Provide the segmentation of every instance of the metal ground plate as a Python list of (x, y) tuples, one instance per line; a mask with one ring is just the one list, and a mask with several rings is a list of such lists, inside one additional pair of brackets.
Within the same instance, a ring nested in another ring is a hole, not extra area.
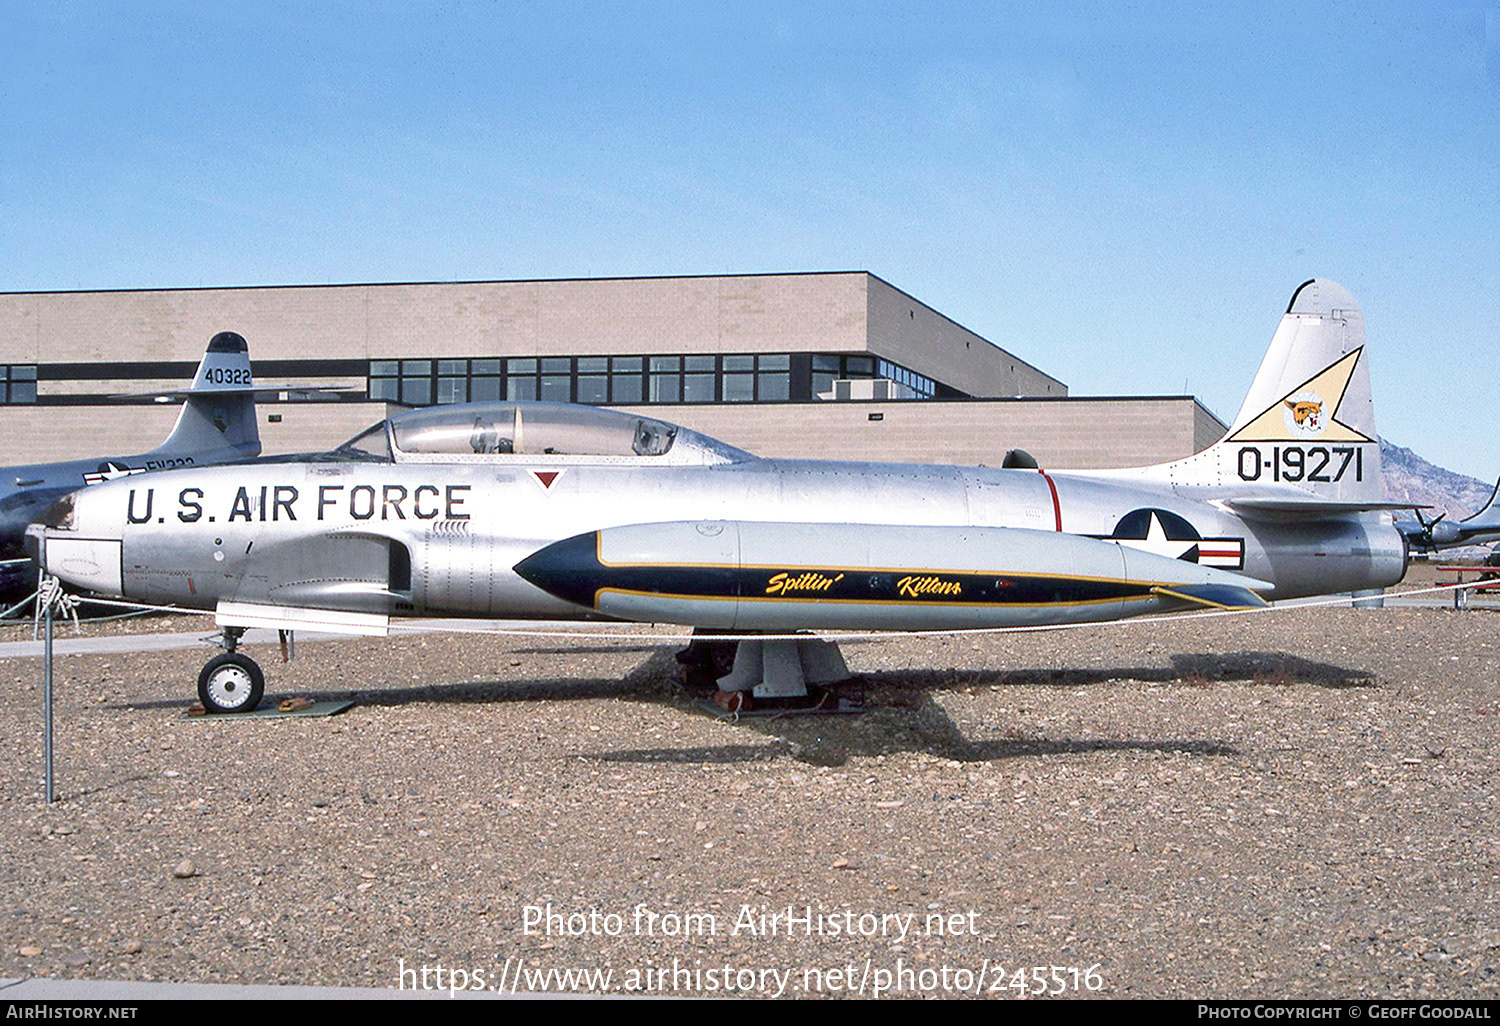
[(293, 718), (326, 717), (336, 715), (350, 708), (357, 703), (353, 700), (314, 702), (310, 707), (288, 712), (281, 712), (278, 701), (263, 702), (255, 711), (245, 713), (191, 715), (185, 710), (177, 719), (194, 721), (227, 722), (255, 719), (286, 719)]

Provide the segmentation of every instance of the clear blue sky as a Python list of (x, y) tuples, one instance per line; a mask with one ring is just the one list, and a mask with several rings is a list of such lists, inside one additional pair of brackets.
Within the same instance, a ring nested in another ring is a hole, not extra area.
[(1365, 310), (1381, 433), (1453, 469), (1493, 479), (1500, 468), (1500, 17), (1486, 4), (1254, 4), (1206, 12), (1197, 4), (1014, 4), (288, 3), (11, 2), (0, 9), (0, 291), (17, 290), (868, 269), (1069, 383), (1074, 394), (1196, 394), (1223, 419), (1233, 417), (1292, 289), (1313, 275), (1342, 281)]

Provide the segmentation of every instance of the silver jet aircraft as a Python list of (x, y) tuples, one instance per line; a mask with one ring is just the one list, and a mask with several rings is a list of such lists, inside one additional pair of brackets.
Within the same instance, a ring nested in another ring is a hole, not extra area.
[(1408, 550), (1383, 495), (1361, 316), (1348, 292), (1330, 281), (1311, 281), (1297, 289), (1240, 413), (1219, 443), (1184, 460), (1132, 470), (1082, 471), (763, 459), (656, 418), (586, 407), (516, 402), (437, 406), (393, 415), (327, 455), (282, 463), (176, 470), (84, 489), (57, 503), (28, 535), (37, 562), (75, 587), (132, 600), (215, 610), (228, 652), (211, 659), (199, 677), (199, 697), (214, 712), (250, 710), (262, 697), (263, 675), (234, 645), (247, 626), (386, 634), (392, 616), (591, 618), (672, 623), (773, 639), (739, 643), (732, 670), (719, 681), (721, 703), (734, 708), (753, 695), (786, 695), (848, 674), (834, 646), (795, 634), (807, 630), (913, 630), (1082, 623), (1201, 607), (1249, 607), (1270, 599), (1383, 588), (1403, 578)]
[(253, 383), (246, 341), (234, 332), (221, 332), (211, 339), (189, 388), (154, 394), (185, 399), (172, 433), (157, 448), (142, 454), (0, 468), (0, 610), (24, 599), (37, 587), (37, 569), (23, 549), (25, 530), (36, 517), (63, 496), (80, 487), (167, 467), (208, 465), (255, 457), (261, 448), (256, 420)]

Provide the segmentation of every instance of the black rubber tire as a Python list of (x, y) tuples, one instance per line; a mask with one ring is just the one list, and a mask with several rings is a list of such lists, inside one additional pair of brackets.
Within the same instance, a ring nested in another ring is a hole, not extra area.
[(198, 680), (198, 692), (200, 700), (207, 712), (219, 714), (245, 713), (252, 711), (259, 705), (264, 693), (264, 675), (258, 664), (248, 657), (237, 653), (224, 653), (208, 661), (200, 673)]

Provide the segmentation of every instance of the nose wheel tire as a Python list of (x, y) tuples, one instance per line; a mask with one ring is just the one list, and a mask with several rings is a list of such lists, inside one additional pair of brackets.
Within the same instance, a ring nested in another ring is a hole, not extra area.
[(253, 711), (260, 703), (264, 690), (264, 675), (258, 664), (248, 657), (235, 653), (226, 653), (213, 658), (203, 667), (198, 680), (198, 695), (205, 709), (213, 713), (241, 713)]

